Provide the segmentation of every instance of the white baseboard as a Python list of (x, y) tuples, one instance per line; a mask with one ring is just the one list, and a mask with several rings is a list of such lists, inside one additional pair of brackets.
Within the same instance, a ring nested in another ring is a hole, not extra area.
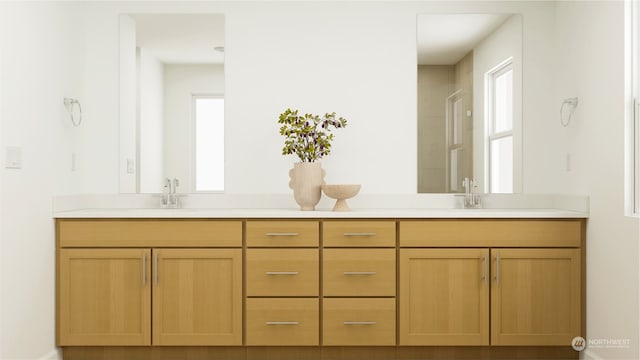
[(60, 349), (57, 348), (37, 359), (39, 360), (62, 360), (62, 354)]
[(605, 360), (605, 359), (599, 356), (588, 349), (585, 349), (581, 354), (580, 358), (584, 360)]

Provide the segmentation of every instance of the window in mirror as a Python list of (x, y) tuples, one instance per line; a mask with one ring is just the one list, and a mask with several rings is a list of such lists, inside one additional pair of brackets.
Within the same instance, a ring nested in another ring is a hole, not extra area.
[[(465, 91), (459, 90), (447, 98), (447, 105), (445, 118), (447, 123), (447, 140), (448, 156), (445, 162), (448, 180), (448, 185), (447, 192), (456, 192), (460, 191), (459, 186), (461, 177), (467, 173), (464, 167), (465, 163), (464, 154), (465, 148), (469, 140), (462, 137), (464, 132), (463, 125), (464, 99)], [(466, 164), (471, 164), (468, 160)]]
[(195, 136), (195, 188), (196, 192), (218, 192), (224, 190), (224, 100), (222, 97), (194, 95), (193, 107)]
[(488, 138), (489, 162), (488, 181), (490, 193), (513, 193), (513, 68), (511, 58), (487, 74), (487, 100)]

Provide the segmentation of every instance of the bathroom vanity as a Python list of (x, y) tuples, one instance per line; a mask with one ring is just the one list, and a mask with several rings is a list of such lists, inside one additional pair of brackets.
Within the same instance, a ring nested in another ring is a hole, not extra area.
[(397, 210), (342, 213), (271, 210), (182, 210), (82, 210), (56, 214), (57, 292), (57, 344), (63, 348), (64, 359), (339, 359), (516, 358), (579, 358), (569, 344), (575, 336), (585, 336), (585, 213), (556, 210)]

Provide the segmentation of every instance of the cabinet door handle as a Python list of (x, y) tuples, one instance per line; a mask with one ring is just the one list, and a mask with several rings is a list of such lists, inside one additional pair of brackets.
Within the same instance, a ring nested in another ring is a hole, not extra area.
[(300, 233), (290, 232), (273, 232), (271, 233), (267, 233), (264, 235), (271, 237), (292, 237), (300, 235), (298, 234)]
[(500, 265), (500, 255), (501, 254), (497, 253), (495, 258), (496, 260), (496, 272), (495, 276), (496, 284), (499, 284)]
[(488, 274), (489, 261), (488, 260), (487, 255), (484, 255), (483, 260), (483, 273), (482, 280), (483, 280), (488, 283), (488, 278), (487, 274)]
[(268, 271), (264, 273), (267, 275), (297, 275), (300, 273), (297, 271)]
[(154, 282), (157, 287), (159, 281), (158, 266), (158, 254), (156, 251), (154, 254)]
[(374, 321), (344, 321), (343, 324), (346, 325), (375, 325), (378, 323)]
[(375, 236), (378, 234), (374, 232), (346, 232), (342, 234), (344, 235), (342, 236), (349, 237), (370, 237)]
[(144, 288), (146, 285), (147, 278), (146, 269), (146, 253), (143, 253), (142, 262), (142, 284)]
[(297, 321), (268, 321), (264, 324), (269, 325), (299, 325), (299, 322)]
[(378, 273), (374, 271), (346, 271), (342, 273), (344, 274), (343, 275), (351, 276), (349, 275), (375, 275)]

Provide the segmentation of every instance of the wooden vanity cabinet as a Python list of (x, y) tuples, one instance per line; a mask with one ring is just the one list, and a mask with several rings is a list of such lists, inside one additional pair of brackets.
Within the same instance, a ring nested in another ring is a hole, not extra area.
[[(456, 345), (569, 346), (574, 336), (584, 336), (581, 322), (584, 291), (582, 287), (582, 242), (584, 234), (583, 220), (426, 220), (400, 222), (400, 345)], [(468, 246), (484, 246), (484, 248), (465, 248)]]
[[(123, 220), (57, 220), (58, 242), (58, 346), (86, 346), (109, 345), (120, 346), (143, 345), (242, 345), (242, 223), (238, 221)], [(187, 232), (175, 231), (186, 228), (190, 228)], [(192, 244), (199, 247), (184, 248)], [(231, 245), (238, 248), (222, 248)]]
[(169, 358), (254, 360), (268, 358), (358, 359), (379, 356), (390, 359), (429, 358), (529, 358), (562, 359), (579, 357), (569, 344), (573, 336), (585, 336), (585, 219), (248, 219), (230, 220), (192, 219), (56, 219), (57, 260), (57, 345), (63, 347), (65, 359), (162, 359)]

